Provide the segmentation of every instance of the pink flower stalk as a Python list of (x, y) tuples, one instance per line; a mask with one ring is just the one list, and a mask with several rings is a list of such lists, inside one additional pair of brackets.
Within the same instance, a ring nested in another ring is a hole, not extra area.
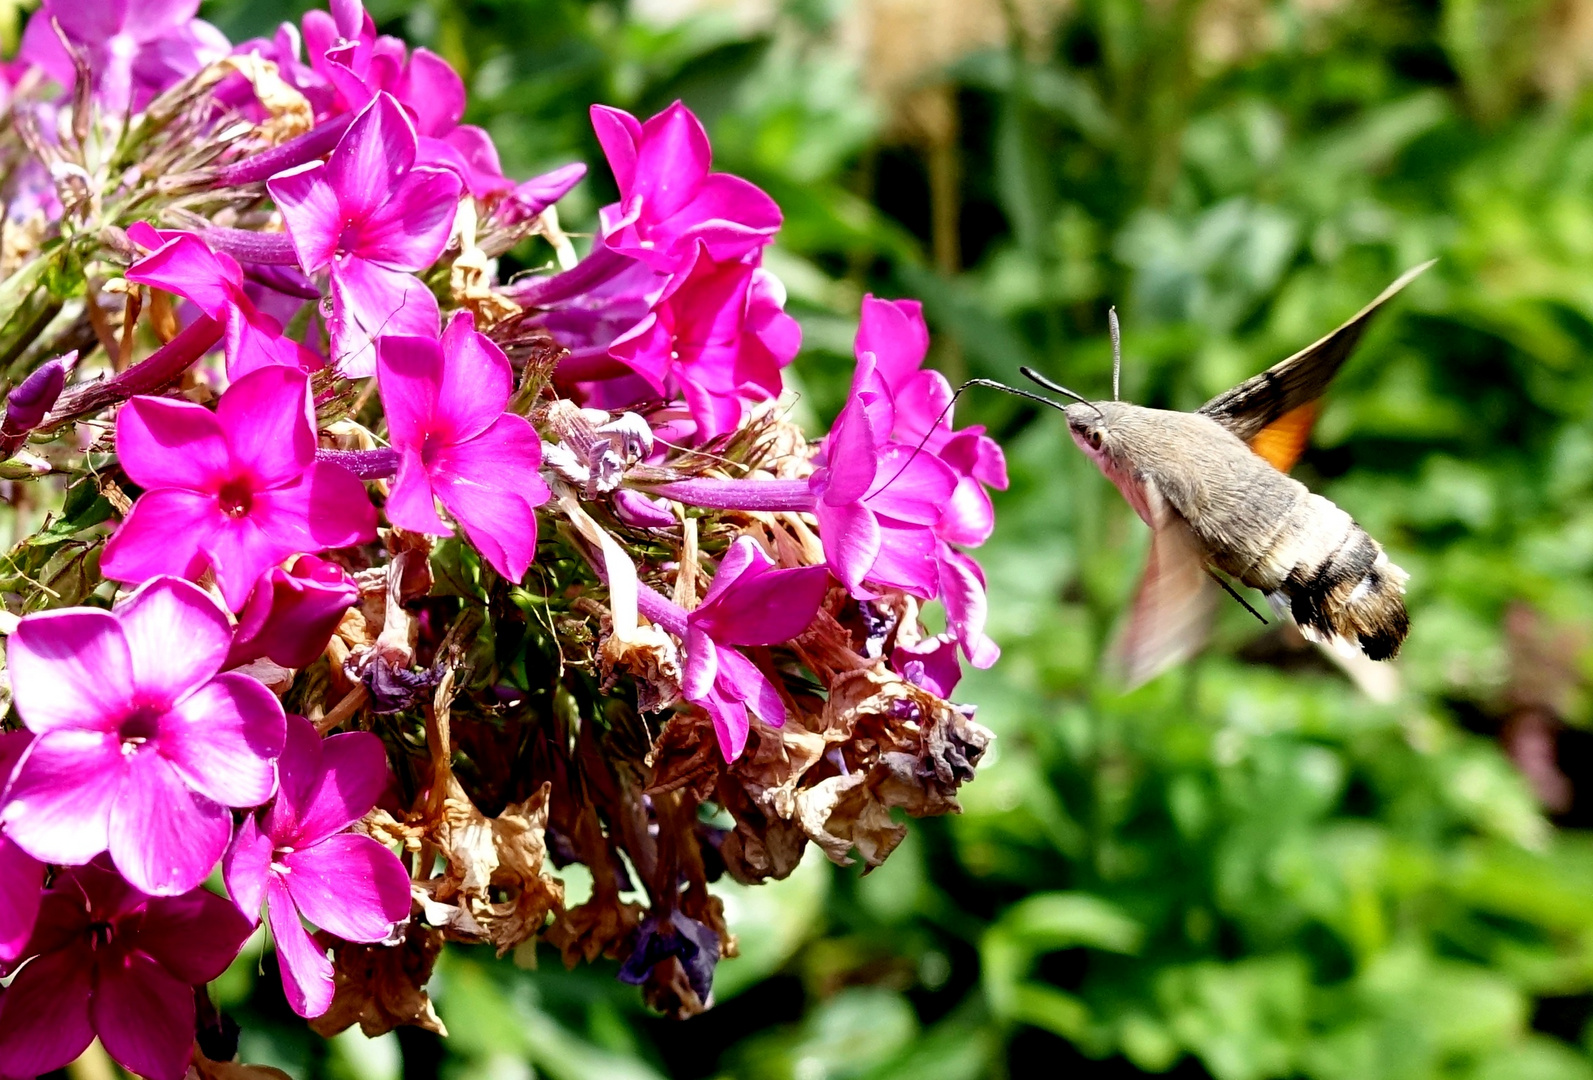
[(274, 565), (261, 576), (242, 609), (226, 665), (231, 668), (264, 656), (286, 668), (304, 668), (320, 657), (342, 617), (360, 599), (358, 586), (342, 567), (311, 555), (300, 555), (288, 570)]
[(725, 553), (701, 605), (687, 613), (650, 590), (643, 590), (643, 613), (683, 640), (687, 655), (682, 690), (687, 699), (705, 709), (713, 721), (720, 748), (727, 762), (736, 760), (743, 753), (749, 730), (749, 710), (770, 726), (783, 726), (787, 712), (778, 690), (763, 672), (734, 646), (769, 646), (801, 635), (814, 618), (828, 588), (829, 572), (823, 567), (777, 568), (751, 537), (739, 537)]
[(865, 354), (854, 381), (853, 392), (824, 442), (822, 463), (808, 481), (817, 502), (815, 509), (829, 565), (854, 596), (872, 597), (864, 581), (897, 588), (927, 599), (936, 596), (938, 581), (936, 528), (957, 486), (956, 474), (932, 454), (888, 442), (879, 433), (890, 430), (892, 419), (889, 396), (880, 391), (871, 355)]
[(145, 490), (105, 548), (101, 570), (114, 581), (139, 582), (160, 573), (194, 578), (209, 567), (230, 609), (241, 608), (261, 574), (291, 555), (366, 542), (375, 538), (376, 516), (360, 481), (341, 467), (316, 460), (316, 434), (308, 378), (302, 371), (277, 366), (260, 368), (236, 381), (221, 397), (215, 412), (182, 400), (136, 397), (117, 415), (116, 442), (118, 458), (130, 478)]
[(82, 865), (107, 849), (117, 869), (137, 888), (152, 895), (177, 895), (201, 882), (225, 850), (233, 828), (229, 807), (256, 807), (272, 795), (284, 736), (283, 709), (261, 683), (237, 673), (220, 673), (233, 637), (225, 613), (196, 585), (163, 576), (145, 585), (112, 612), (88, 608), (59, 609), (25, 617), (9, 640), (7, 657), (17, 710), (34, 738), (8, 786), (0, 823), (9, 839), (35, 858), (59, 865)]
[(99, 862), (60, 873), (46, 894), (28, 953), (35, 957), (22, 969), (0, 1002), (0, 1075), (35, 1077), (69, 1065), (98, 1037), (108, 1054), (129, 1071), (150, 1080), (178, 1080), (187, 1072), (196, 1026), (195, 989), (217, 978), (234, 959), (252, 930), (247, 920), (223, 898), (197, 888), (174, 897), (145, 896)]
[(38, 65), (54, 80), (69, 89), (75, 84), (75, 66), (51, 26), (51, 18), (58, 20), (67, 38), (87, 55), (94, 82), (94, 96), (101, 109), (115, 116), (142, 109), (153, 97), (194, 72), (227, 54), (231, 45), (217, 28), (196, 17), (200, 0), (47, 0), (28, 22), (18, 58)]
[(676, 274), (651, 312), (609, 346), (609, 354), (642, 375), (658, 394), (683, 395), (704, 442), (735, 430), (743, 420), (748, 403), (777, 397), (781, 389), (780, 371), (800, 349), (801, 331), (795, 320), (783, 311), (784, 289), (773, 275), (743, 262), (715, 262), (700, 241), (695, 260)]
[(537, 528), (534, 510), (551, 496), (538, 471), (541, 461), (540, 440), (527, 419), (505, 411), (513, 388), (513, 372), (503, 351), (476, 330), (469, 311), (455, 313), (440, 339), (388, 335), (378, 341), (377, 378), (393, 448), (401, 454), (399, 468), (385, 507), (389, 520), (400, 528), (444, 536), (451, 531), (438, 515), (433, 500), (440, 500), (492, 567), (511, 582), (522, 580), (535, 553)]
[(590, 109), (593, 125), (620, 190), (620, 201), (600, 210), (601, 234), (607, 247), (647, 263), (653, 269), (670, 274), (693, 262), (699, 242), (706, 245), (713, 260), (736, 261), (768, 244), (781, 225), (781, 210), (769, 196), (750, 182), (730, 174), (710, 173), (711, 150), (705, 130), (693, 113), (678, 101), (643, 124), (624, 111), (597, 104)]
[(129, 267), (126, 279), (171, 293), (193, 302), (205, 315), (223, 323), (228, 375), (232, 380), (265, 366), (282, 365), (309, 372), (321, 367), (321, 357), (284, 335), (281, 322), (259, 310), (246, 292), (243, 272), (237, 261), (227, 254), (215, 252), (199, 236), (184, 232), (161, 233), (141, 221), (128, 228), (129, 238), (152, 252)]
[[(0, 832), (0, 972), (5, 972), (21, 957), (34, 927), (44, 883), (45, 865), (18, 847), (4, 832)], [(33, 738), (28, 731), (0, 732), (0, 793), (4, 790), (14, 772), (16, 765)]]
[(309, 720), (289, 715), (286, 744), (279, 762), (281, 786), (271, 807), (245, 819), (224, 862), (225, 885), (240, 910), (257, 921), (262, 902), (276, 944), (283, 987), (294, 1011), (305, 1018), (323, 1015), (333, 998), (333, 966), (300, 922), (300, 916), (337, 937), (356, 942), (381, 942), (411, 912), (409, 875), (395, 854), (372, 838), (343, 831), (370, 811), (389, 782), (385, 750), (378, 736), (360, 731), (322, 740)]
[(383, 334), (436, 335), (440, 316), (435, 296), (412, 274), (433, 264), (447, 245), (462, 187), (459, 177), (449, 170), (417, 165), (417, 134), (398, 102), (390, 94), (379, 93), (352, 124), (326, 162), (315, 162), (273, 177), (267, 187), (283, 215), (303, 268), (308, 274), (330, 266), (333, 306), (331, 325), (334, 368), (345, 377), (365, 377), (375, 372), (375, 339)]

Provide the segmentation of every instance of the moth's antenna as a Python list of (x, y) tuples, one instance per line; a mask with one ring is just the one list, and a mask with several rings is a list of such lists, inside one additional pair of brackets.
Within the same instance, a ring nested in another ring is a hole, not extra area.
[(1108, 319), (1108, 326), (1111, 345), (1113, 362), (1112, 383), (1114, 402), (1120, 400), (1120, 377), (1122, 357), (1120, 325), (1116, 311), (1114, 306), (1109, 308)]

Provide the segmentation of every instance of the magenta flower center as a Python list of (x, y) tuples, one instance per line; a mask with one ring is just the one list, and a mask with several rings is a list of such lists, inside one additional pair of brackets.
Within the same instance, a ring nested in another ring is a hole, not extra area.
[(159, 733), (159, 721), (163, 710), (143, 706), (136, 709), (122, 719), (117, 733), (124, 756), (135, 754)]
[(249, 511), (252, 504), (252, 492), (248, 484), (241, 480), (233, 480), (224, 485), (218, 493), (218, 501), (223, 513), (232, 518), (244, 517)]
[(89, 941), (91, 950), (97, 951), (109, 947), (115, 938), (115, 929), (114, 924), (107, 922), (96, 922), (89, 925), (88, 930)]

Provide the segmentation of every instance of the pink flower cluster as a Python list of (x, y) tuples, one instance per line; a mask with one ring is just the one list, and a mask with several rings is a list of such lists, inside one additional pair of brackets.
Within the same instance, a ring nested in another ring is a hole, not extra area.
[[(553, 393), (603, 421), (595, 433), (543, 443), (552, 427), (520, 401), (512, 353), (452, 293), (445, 260), (473, 244), (477, 223), (508, 230), (534, 220), (583, 176), (577, 165), (515, 184), (483, 130), (463, 124), (465, 86), (441, 58), (379, 34), (358, 0), (343, 0), (236, 50), (196, 16), (197, 0), (47, 0), (28, 25), (21, 58), (70, 90), (79, 71), (51, 24), (89, 67), (93, 104), (114, 123), (229, 51), (264, 58), (310, 109), (309, 131), (213, 169), (217, 188), (251, 186), (271, 203), (271, 229), (175, 231), (132, 222), (127, 282), (179, 298), (184, 329), (147, 360), (98, 384), (116, 412), (115, 457), (137, 496), (104, 547), (99, 570), (128, 591), (115, 604), (31, 613), (10, 636), (6, 657), (21, 730), (0, 733), (0, 973), (16, 977), (0, 995), (0, 1076), (33, 1075), (67, 1065), (96, 1037), (127, 1069), (161, 1080), (183, 1075), (195, 1026), (193, 989), (221, 973), (265, 914), (291, 1007), (310, 1018), (332, 1006), (333, 965), (307, 925), (348, 942), (380, 942), (411, 915), (411, 879), (394, 851), (351, 828), (380, 801), (390, 781), (383, 742), (369, 731), (325, 736), (250, 674), (260, 665), (299, 669), (318, 661), (360, 591), (345, 567), (366, 565), (347, 553), (407, 533), (462, 535), (496, 574), (517, 586), (538, 559), (539, 507), (611, 493), (614, 515), (636, 529), (674, 525), (668, 504), (804, 515), (824, 554), (782, 566), (748, 535), (723, 550), (701, 603), (689, 609), (632, 580), (635, 608), (680, 643), (679, 695), (711, 717), (726, 762), (742, 756), (755, 718), (774, 728), (787, 721), (787, 700), (760, 651), (801, 637), (832, 594), (880, 603), (887, 592), (945, 605), (946, 634), (897, 646), (889, 661), (905, 679), (944, 697), (959, 678), (957, 653), (985, 668), (999, 653), (985, 633), (984, 578), (968, 552), (993, 530), (989, 488), (1007, 483), (1000, 449), (978, 428), (953, 428), (947, 380), (923, 366), (930, 337), (916, 302), (864, 299), (850, 397), (800, 479), (677, 479), (627, 472), (666, 440), (713, 454), (777, 398), (802, 334), (762, 256), (782, 224), (775, 201), (747, 180), (713, 171), (706, 130), (680, 102), (645, 121), (600, 105), (590, 113), (621, 198), (601, 211), (599, 239), (582, 262), (499, 290), (516, 334), (548, 337), (563, 351), (551, 375)], [(9, 454), (50, 413), (72, 370), (64, 357), (13, 392), (0, 437)], [(328, 445), (317, 413), (375, 393), (387, 445), (359, 451)], [(270, 119), (252, 84), (235, 71), (213, 87), (216, 115)], [(218, 394), (155, 395), (219, 345), (222, 361), (205, 384)], [(201, 885), (219, 866), (230, 904)], [(592, 519), (563, 508), (579, 532)]]

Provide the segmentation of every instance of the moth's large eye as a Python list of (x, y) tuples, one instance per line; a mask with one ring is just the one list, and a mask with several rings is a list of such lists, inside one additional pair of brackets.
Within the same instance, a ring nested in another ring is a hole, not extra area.
[(1086, 434), (1086, 440), (1093, 449), (1100, 450), (1102, 445), (1102, 437), (1098, 430), (1091, 429)]

